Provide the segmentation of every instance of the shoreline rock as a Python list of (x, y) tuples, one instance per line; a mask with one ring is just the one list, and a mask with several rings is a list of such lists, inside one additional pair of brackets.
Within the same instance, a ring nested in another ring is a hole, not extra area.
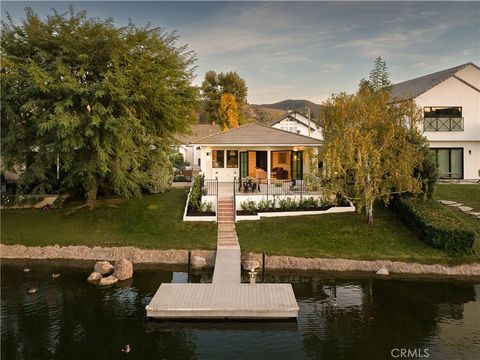
[(114, 267), (110, 262), (106, 261), (98, 261), (94, 266), (94, 271), (99, 273), (103, 276), (109, 275), (113, 273), (114, 269)]
[[(375, 261), (324, 258), (305, 258), (289, 256), (266, 256), (266, 269), (271, 270), (336, 271), (353, 272), (357, 271), (374, 273), (381, 268), (387, 269), (390, 274), (427, 274), (454, 276), (480, 276), (480, 263), (474, 263), (451, 266), (439, 264), (430, 264), (410, 263), (386, 260), (373, 260)], [(21, 245), (8, 245), (0, 244), (0, 258), (7, 259), (58, 259), (91, 260), (104, 259), (108, 261), (114, 261), (121, 258), (125, 258), (135, 264), (187, 265), (188, 261), (188, 250), (146, 250), (133, 247), (111, 247), (113, 248), (78, 246), (64, 246), (28, 247)], [(213, 267), (215, 260), (215, 250), (192, 250), (191, 255), (205, 258), (208, 267)], [(248, 259), (257, 261), (261, 264), (262, 254), (248, 253)]]
[(127, 279), (132, 278), (133, 274), (133, 263), (128, 260), (124, 258), (121, 258), (115, 262), (115, 265), (114, 270), (112, 276), (116, 278), (121, 281)]

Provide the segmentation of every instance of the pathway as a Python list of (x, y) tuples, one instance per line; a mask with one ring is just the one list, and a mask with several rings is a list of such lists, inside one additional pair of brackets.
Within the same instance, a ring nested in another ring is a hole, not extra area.
[(470, 207), (454, 201), (444, 200), (437, 200), (444, 205), (445, 205), (458, 208), (459, 210), (475, 217), (480, 220), (480, 212), (475, 210), (474, 209)]

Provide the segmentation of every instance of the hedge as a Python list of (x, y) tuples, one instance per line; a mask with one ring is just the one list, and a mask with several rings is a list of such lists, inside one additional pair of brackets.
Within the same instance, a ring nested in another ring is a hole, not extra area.
[(465, 224), (456, 217), (452, 216), (452, 210), (433, 200), (423, 200), (407, 198), (399, 198), (394, 201), (393, 206), (399, 213), (405, 222), (420, 234), (423, 241), (430, 246), (441, 249), (448, 252), (464, 252), (471, 253), (475, 238), (475, 234), (472, 230), (465, 229)]

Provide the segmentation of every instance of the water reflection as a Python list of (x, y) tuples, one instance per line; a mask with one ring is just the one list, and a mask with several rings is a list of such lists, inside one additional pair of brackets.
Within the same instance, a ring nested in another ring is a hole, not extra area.
[[(179, 269), (162, 270), (157, 267), (136, 270), (133, 280), (107, 288), (102, 288), (86, 283), (85, 279), (90, 271), (91, 265), (55, 263), (28, 263), (33, 270), (27, 274), (21, 271), (25, 264), (20, 262), (4, 262), (2, 266), (1, 301), (1, 359), (109, 359), (113, 356), (123, 356), (120, 350), (129, 343), (133, 351), (127, 356), (132, 359), (211, 359), (227, 357), (231, 359), (309, 358), (316, 359), (388, 359), (392, 348), (428, 348), (433, 359), (474, 358), (480, 351), (480, 285), (466, 281), (450, 281), (379, 278), (354, 275), (273, 273), (266, 276), (266, 282), (292, 282), (300, 308), (300, 316), (296, 322), (169, 322), (147, 321), (144, 308), (162, 282), (186, 282), (187, 275)], [(192, 282), (211, 282), (211, 272), (193, 272)], [(29, 287), (38, 287), (36, 295), (26, 294)], [(55, 271), (63, 274), (55, 280), (51, 276)]]

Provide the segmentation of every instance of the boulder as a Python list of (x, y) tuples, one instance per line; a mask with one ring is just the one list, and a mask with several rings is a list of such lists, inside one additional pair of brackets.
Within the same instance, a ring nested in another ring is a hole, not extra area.
[(388, 269), (384, 268), (380, 268), (376, 273), (377, 275), (388, 276), (389, 274), (389, 273)]
[(99, 281), (103, 278), (102, 274), (96, 271), (93, 271), (89, 276), (87, 279), (87, 281), (91, 282), (95, 282)]
[(191, 265), (193, 269), (201, 269), (207, 267), (207, 263), (205, 258), (198, 256), (193, 256)]
[(113, 284), (117, 283), (119, 279), (112, 275), (106, 277), (104, 277), (99, 281), (99, 285), (104, 286), (112, 285)]
[(123, 280), (131, 278), (133, 275), (133, 264), (128, 260), (124, 258), (120, 259), (115, 262), (115, 267), (114, 271), (112, 275), (115, 277), (119, 280)]
[(94, 271), (99, 273), (104, 276), (112, 274), (114, 270), (114, 267), (110, 262), (106, 261), (97, 261), (94, 267)]
[(242, 266), (243, 270), (248, 271), (250, 271), (253, 267), (253, 269), (257, 269), (260, 268), (260, 262), (256, 260), (245, 260), (242, 262)]

